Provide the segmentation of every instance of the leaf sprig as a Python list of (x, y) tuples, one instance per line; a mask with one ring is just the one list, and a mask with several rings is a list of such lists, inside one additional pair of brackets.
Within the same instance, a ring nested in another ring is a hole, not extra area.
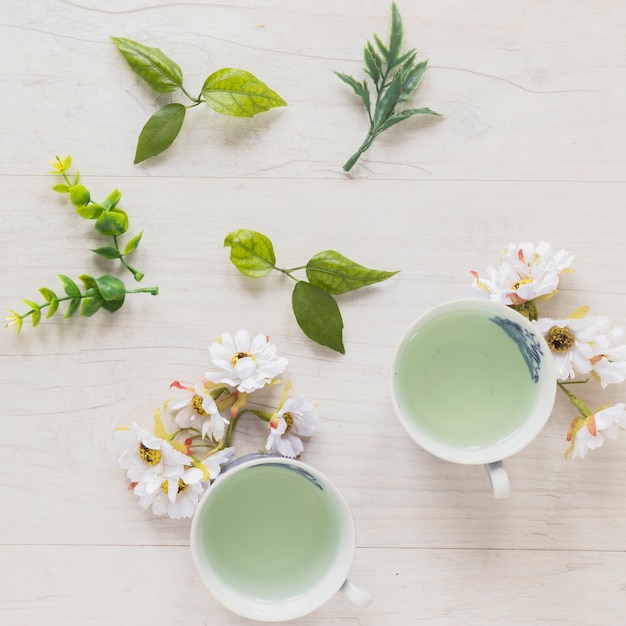
[[(19, 335), (22, 328), (24, 320), (30, 317), (33, 327), (38, 326), (42, 319), (42, 312), (46, 312), (45, 319), (50, 318), (56, 314), (61, 303), (67, 302), (64, 318), (70, 318), (79, 310), (81, 316), (90, 317), (101, 309), (113, 313), (123, 306), (126, 294), (141, 293), (158, 294), (158, 286), (136, 289), (127, 289), (123, 281), (109, 273), (96, 278), (88, 274), (78, 276), (84, 290), (73, 280), (64, 274), (58, 274), (64, 294), (60, 296), (49, 287), (42, 287), (38, 290), (43, 299), (42, 304), (26, 298), (22, 301), (30, 308), (25, 313), (21, 314), (9, 308), (5, 328), (15, 328)], [(127, 231), (129, 222), (127, 214), (117, 206), (121, 198), (121, 194), (117, 189), (112, 192), (100, 203), (94, 202), (88, 189), (80, 183), (80, 176), (78, 171), (71, 177), (67, 175), (73, 161), (69, 155), (62, 159), (58, 155), (52, 163), (54, 170), (50, 173), (62, 175), (64, 182), (57, 184), (52, 188), (58, 192), (67, 194), (81, 217), (95, 221), (95, 228), (100, 234), (113, 237), (113, 246), (107, 246), (91, 250), (102, 257), (108, 259), (118, 259), (138, 282), (145, 276), (126, 262), (125, 257), (133, 253), (139, 244), (143, 231), (128, 241), (120, 250), (118, 237)]]
[(89, 191), (80, 181), (80, 176), (77, 170), (73, 176), (73, 180), (67, 175), (73, 161), (69, 155), (62, 159), (56, 155), (56, 160), (52, 164), (54, 168), (53, 173), (61, 175), (65, 182), (54, 185), (52, 189), (59, 193), (68, 194), (71, 202), (76, 208), (77, 214), (86, 219), (95, 220), (94, 227), (96, 231), (105, 236), (111, 237), (113, 245), (100, 247), (91, 250), (102, 257), (111, 260), (118, 259), (123, 266), (131, 273), (136, 281), (140, 282), (145, 275), (127, 263), (126, 258), (135, 251), (141, 240), (143, 231), (129, 240), (121, 250), (119, 244), (119, 237), (128, 231), (129, 219), (127, 213), (118, 207), (122, 195), (116, 188), (102, 202), (98, 203), (93, 200)]
[(118, 310), (123, 306), (126, 294), (131, 293), (149, 293), (153, 295), (158, 295), (158, 287), (153, 287), (128, 290), (120, 279), (111, 275), (105, 275), (95, 278), (85, 273), (78, 277), (84, 288), (83, 292), (74, 280), (60, 273), (59, 277), (65, 296), (59, 296), (53, 290), (46, 287), (39, 288), (39, 292), (45, 301), (40, 304), (28, 299), (22, 301), (31, 308), (25, 313), (20, 314), (13, 310), (9, 309), (6, 327), (14, 327), (19, 335), (25, 319), (30, 316), (33, 328), (37, 326), (42, 318), (42, 311), (47, 309), (46, 318), (50, 318), (57, 313), (60, 303), (67, 302), (64, 318), (71, 318), (79, 309), (81, 316), (89, 317), (101, 309), (112, 313)]
[[(343, 343), (343, 320), (335, 296), (389, 279), (399, 272), (370, 269), (358, 264), (332, 249), (317, 253), (304, 265), (291, 268), (282, 268), (277, 266), (273, 245), (268, 237), (256, 231), (240, 229), (227, 234), (223, 246), (231, 248), (230, 259), (238, 270), (249, 277), (260, 278), (275, 270), (289, 277), (296, 282), (292, 295), (292, 307), (297, 322), (304, 334), (317, 343), (328, 347), (343, 354), (345, 350)], [(299, 270), (305, 270), (308, 281), (296, 278), (293, 274)]]
[(173, 143), (182, 128), (187, 109), (195, 107), (204, 102), (218, 113), (238, 117), (250, 117), (275, 107), (286, 106), (286, 102), (274, 91), (248, 71), (240, 69), (228, 68), (219, 69), (207, 77), (198, 96), (194, 97), (183, 85), (183, 74), (179, 65), (157, 48), (149, 47), (127, 38), (110, 37), (132, 70), (138, 75), (153, 89), (159, 93), (170, 93), (179, 91), (191, 101), (190, 105), (175, 103), (166, 104), (151, 116), (139, 135), (134, 162), (136, 164), (162, 153)]
[(403, 22), (399, 11), (394, 1), (391, 6), (391, 24), (389, 44), (385, 45), (377, 35), (373, 35), (374, 43), (367, 41), (363, 54), (365, 65), (364, 69), (375, 89), (375, 96), (373, 100), (367, 78), (360, 81), (349, 75), (338, 71), (334, 72), (341, 80), (351, 87), (364, 106), (368, 115), (370, 126), (367, 136), (359, 148), (347, 161), (343, 166), (344, 171), (349, 172), (362, 155), (372, 144), (375, 138), (389, 128), (415, 115), (426, 114), (440, 116), (440, 114), (427, 107), (419, 108), (407, 108), (396, 111), (398, 104), (408, 102), (413, 91), (417, 89), (427, 69), (428, 60), (416, 63), (417, 52), (414, 48), (401, 53), (403, 34)]

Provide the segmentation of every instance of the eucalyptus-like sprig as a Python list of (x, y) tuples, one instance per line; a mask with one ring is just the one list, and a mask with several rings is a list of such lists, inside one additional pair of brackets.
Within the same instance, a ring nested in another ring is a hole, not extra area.
[[(399, 272), (370, 269), (358, 264), (335, 251), (328, 250), (317, 253), (304, 265), (291, 268), (282, 268), (277, 266), (272, 242), (267, 236), (252, 230), (240, 229), (227, 234), (223, 246), (231, 248), (230, 259), (237, 269), (247, 276), (255, 278), (263, 277), (275, 269), (295, 281), (295, 285), (292, 295), (292, 308), (298, 324), (304, 333), (312, 340), (343, 354), (345, 350), (343, 343), (343, 320), (335, 296), (389, 279)], [(305, 270), (308, 281), (295, 278), (294, 273), (299, 270)]]
[(274, 91), (248, 71), (240, 69), (226, 68), (215, 71), (207, 77), (198, 96), (192, 96), (183, 84), (183, 74), (179, 65), (157, 48), (147, 46), (126, 38), (110, 37), (133, 71), (158, 93), (170, 93), (179, 91), (191, 101), (190, 105), (175, 103), (166, 104), (153, 114), (143, 128), (139, 136), (134, 161), (135, 165), (163, 152), (172, 144), (181, 130), (187, 110), (204, 102), (218, 113), (238, 117), (250, 117), (275, 107), (286, 106), (286, 102)]
[(64, 318), (70, 318), (79, 310), (81, 316), (89, 317), (101, 309), (112, 313), (120, 309), (124, 303), (126, 294), (133, 293), (149, 293), (153, 295), (158, 295), (158, 287), (153, 287), (128, 290), (120, 279), (111, 275), (104, 275), (97, 278), (84, 274), (78, 277), (84, 289), (80, 288), (77, 283), (66, 275), (60, 274), (59, 278), (65, 295), (60, 296), (51, 289), (44, 287), (38, 289), (45, 302), (38, 303), (28, 299), (22, 301), (31, 308), (22, 314), (9, 309), (5, 327), (14, 327), (19, 335), (22, 328), (24, 320), (30, 317), (34, 328), (42, 321), (42, 312), (46, 312), (46, 319), (56, 314), (61, 303), (67, 302)]
[(136, 250), (142, 238), (143, 231), (129, 240), (121, 250), (119, 243), (119, 237), (128, 231), (129, 219), (127, 213), (118, 207), (122, 194), (116, 189), (99, 203), (93, 200), (90, 192), (80, 181), (80, 176), (78, 170), (71, 178), (68, 174), (72, 161), (70, 155), (62, 159), (56, 155), (56, 159), (52, 164), (55, 169), (51, 172), (63, 176), (64, 182), (53, 186), (53, 190), (59, 193), (68, 194), (71, 202), (76, 208), (77, 214), (86, 219), (95, 220), (94, 227), (100, 234), (112, 238), (112, 245), (100, 247), (91, 250), (102, 257), (109, 260), (119, 259), (120, 263), (131, 273), (136, 281), (141, 281), (144, 274), (127, 263), (126, 258)]
[(427, 69), (428, 60), (416, 63), (417, 52), (414, 48), (402, 53), (403, 26), (401, 16), (395, 2), (391, 4), (391, 26), (389, 44), (385, 45), (377, 35), (373, 35), (374, 43), (367, 42), (364, 49), (365, 72), (371, 80), (376, 94), (373, 100), (367, 78), (360, 81), (351, 76), (341, 72), (334, 72), (340, 79), (351, 87), (364, 105), (369, 119), (370, 126), (367, 136), (359, 148), (343, 166), (344, 171), (349, 172), (364, 152), (369, 148), (376, 137), (389, 128), (410, 117), (421, 114), (442, 115), (428, 108), (407, 108), (396, 111), (397, 106), (401, 103), (408, 102), (413, 91), (417, 89)]

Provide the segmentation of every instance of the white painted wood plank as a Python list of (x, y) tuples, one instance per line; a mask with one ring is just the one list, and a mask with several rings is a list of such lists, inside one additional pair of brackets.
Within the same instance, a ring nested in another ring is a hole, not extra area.
[[(361, 75), (363, 44), (375, 32), (387, 37), (390, 5), (385, 1), (309, 2), (160, 3), (110, 1), (91, 3), (26, 0), (4, 6), (0, 50), (4, 63), (3, 114), (0, 121), (4, 155), (0, 160), (0, 173), (35, 173), (47, 155), (61, 150), (83, 155), (84, 171), (115, 175), (292, 178), (342, 178), (341, 166), (366, 136), (366, 118), (353, 93), (331, 73), (333, 69)], [(400, 3), (408, 46), (417, 46), (423, 58), (430, 58), (430, 70), (411, 105), (430, 106), (446, 115), (443, 119), (421, 118), (402, 123), (381, 137), (353, 173), (357, 178), (511, 180), (624, 180), (626, 152), (619, 130), (624, 124), (626, 6), (618, 0), (573, 7), (565, 0), (468, 4), (459, 0)], [(205, 108), (190, 110), (181, 134), (169, 152), (138, 167), (132, 165), (137, 135), (151, 113), (177, 96), (153, 94), (126, 66), (108, 36), (125, 36), (162, 49), (182, 66), (190, 92), (198, 92), (206, 76), (220, 67), (244, 67), (274, 87), (290, 105), (246, 121), (220, 116)]]
[[(357, 552), (353, 569), (355, 579), (368, 582), (376, 597), (367, 609), (356, 609), (340, 593), (323, 607), (296, 622), (305, 626), (323, 624), (378, 626), (383, 623), (398, 626), (411, 623), (426, 623), (438, 626), (481, 626), (486, 621), (514, 626), (566, 624), (570, 626), (611, 626), (622, 621), (624, 554), (597, 552), (446, 550), (401, 550), (365, 549)], [(0, 618), (5, 626), (28, 626), (41, 623), (70, 626), (129, 623), (141, 626), (155, 623), (191, 626), (213, 624), (236, 626), (251, 623), (222, 609), (201, 584), (195, 572), (187, 547), (119, 546), (2, 546), (0, 566), (4, 581), (0, 591)]]

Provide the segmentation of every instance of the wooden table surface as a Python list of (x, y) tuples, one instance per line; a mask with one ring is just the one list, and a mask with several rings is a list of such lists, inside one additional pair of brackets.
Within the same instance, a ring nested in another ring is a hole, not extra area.
[[(1, 103), (0, 214), (2, 232), (0, 290), (2, 307), (23, 310), (22, 298), (37, 299), (39, 286), (58, 287), (57, 275), (124, 273), (88, 251), (104, 242), (51, 187), (57, 180), (48, 173), (53, 156), (70, 154), (86, 185), (100, 198), (118, 187), (134, 232), (145, 231), (133, 260), (160, 295), (134, 295), (118, 313), (66, 320), (58, 315), (35, 328), (1, 330), (0, 623), (8, 625), (235, 625), (249, 623), (219, 607), (194, 572), (189, 547), (189, 520), (160, 519), (139, 508), (117, 463), (113, 430), (134, 420), (148, 427), (172, 380), (193, 378), (210, 368), (208, 348), (219, 334), (243, 329), (268, 335), (288, 362), (293, 390), (318, 402), (319, 425), (301, 457), (336, 482), (353, 509), (358, 539), (352, 575), (375, 596), (368, 609), (355, 608), (340, 594), (298, 624), (475, 626), (488, 624), (617, 625), (626, 620), (626, 434), (580, 460), (565, 460), (566, 432), (575, 411), (561, 393), (546, 428), (532, 444), (507, 462), (513, 493), (506, 501), (491, 498), (482, 468), (448, 464), (424, 452), (405, 435), (391, 407), (387, 382), (394, 346), (414, 317), (435, 304), (470, 294), (471, 271), (496, 264), (504, 244), (544, 240), (576, 254), (575, 272), (561, 278), (561, 292), (542, 311), (558, 318), (583, 305), (626, 326), (625, 228), (626, 184), (626, 4), (622, 2), (399, 0), (407, 43), (431, 64), (411, 105), (431, 107), (445, 116), (413, 118), (384, 133), (347, 176), (340, 167), (365, 136), (367, 122), (359, 102), (331, 70), (361, 75), (363, 44), (375, 32), (387, 38), (390, 4), (381, 0), (154, 2), (147, 0), (25, 0), (3, 3), (0, 12)], [(193, 92), (216, 68), (246, 68), (281, 94), (290, 105), (245, 120), (221, 116), (204, 106), (192, 110), (175, 144), (161, 156), (133, 166), (137, 135), (150, 114), (179, 96), (154, 93), (131, 72), (110, 40), (110, 34), (158, 47), (179, 63)], [(368, 267), (402, 271), (386, 282), (338, 298), (344, 320), (345, 356), (318, 345), (303, 336), (291, 312), (291, 281), (277, 274), (255, 281), (237, 272), (222, 244), (227, 233), (240, 228), (254, 229), (271, 237), (281, 266), (298, 266), (319, 250), (334, 249)], [(626, 400), (626, 389), (617, 384), (604, 391), (590, 384), (584, 394), (590, 405)], [(249, 421), (237, 433), (242, 451), (264, 445), (262, 424)]]

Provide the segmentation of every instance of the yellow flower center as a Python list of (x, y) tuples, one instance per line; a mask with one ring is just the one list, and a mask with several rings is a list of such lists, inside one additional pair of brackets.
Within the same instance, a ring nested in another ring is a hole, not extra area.
[(195, 411), (197, 413), (202, 416), (209, 416), (209, 413), (206, 412), (203, 407), (203, 398), (199, 395), (195, 394), (192, 398), (191, 402), (191, 406)]
[(548, 332), (546, 339), (546, 341), (550, 349), (554, 352), (566, 352), (573, 347), (575, 338), (573, 334), (568, 328), (553, 326)]
[(151, 449), (147, 447), (142, 443), (140, 443), (139, 448), (139, 455), (141, 459), (150, 465), (156, 465), (160, 462), (161, 458), (161, 454), (160, 450), (156, 449)]
[(286, 428), (284, 434), (284, 435), (288, 434), (292, 428), (294, 424), (294, 419), (291, 413), (289, 412), (285, 412), (282, 416), (286, 423)]
[(235, 354), (231, 359), (231, 365), (234, 367), (240, 359), (246, 358), (250, 358), (254, 361), (256, 362), (256, 358), (251, 353), (245, 352), (242, 351)]
[[(177, 493), (181, 493), (185, 491), (187, 487), (187, 485), (180, 477), (178, 480), (178, 486)], [(161, 488), (163, 492), (167, 495), (169, 492), (169, 485), (168, 481), (163, 481), (162, 485), (161, 483)]]

